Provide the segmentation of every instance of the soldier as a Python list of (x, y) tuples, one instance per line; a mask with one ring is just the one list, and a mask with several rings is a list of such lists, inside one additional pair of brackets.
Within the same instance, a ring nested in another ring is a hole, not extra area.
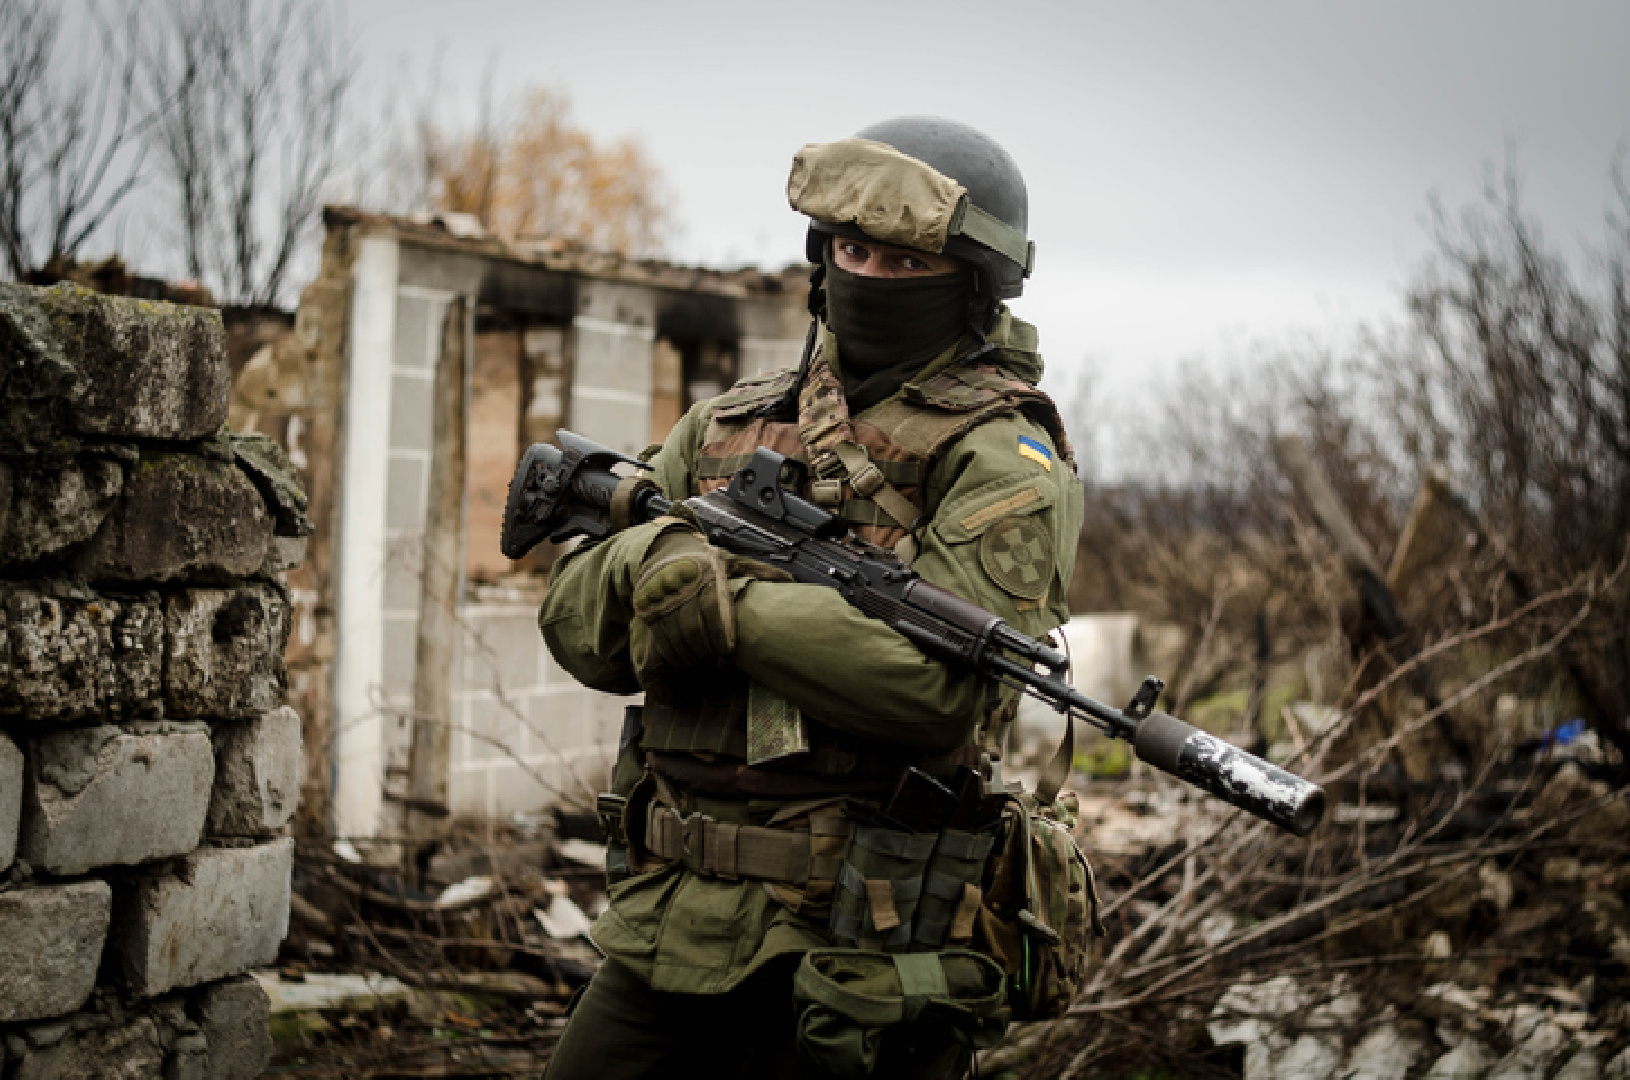
[[(552, 1080), (697, 1074), (744, 1077), (821, 1075), (796, 1052), (793, 973), (806, 951), (828, 945), (835, 882), (855, 808), (878, 804), (908, 765), (942, 777), (997, 750), (1017, 709), (1013, 693), (927, 658), (905, 638), (848, 605), (836, 591), (793, 583), (769, 567), (712, 548), (689, 520), (670, 516), (627, 529), (560, 561), (539, 616), (552, 655), (584, 685), (616, 694), (646, 693), (642, 717), (626, 731), (612, 785), (629, 799), (611, 849), (611, 904), (592, 932), (607, 959), (580, 999), (549, 1067)], [(1031, 269), (1026, 190), (1017, 166), (994, 140), (946, 119), (902, 118), (875, 125), (844, 141), (806, 147), (795, 157), (788, 199), (807, 216), (813, 323), (800, 368), (753, 377), (690, 409), (650, 461), (663, 492), (677, 500), (721, 487), (760, 445), (810, 464), (805, 496), (838, 512), (863, 539), (894, 550), (928, 580), (980, 604), (1035, 638), (1062, 624), (1083, 502), (1057, 409), (1035, 385), (1043, 370), (1035, 330), (1006, 309)], [(965, 1049), (928, 1063), (921, 1075), (959, 1075), (968, 1063)]]

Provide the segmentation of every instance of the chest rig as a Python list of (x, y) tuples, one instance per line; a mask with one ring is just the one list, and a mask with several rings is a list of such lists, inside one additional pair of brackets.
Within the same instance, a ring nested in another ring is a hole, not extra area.
[(871, 410), (864, 418), (852, 418), (841, 381), (818, 352), (799, 390), (797, 422), (764, 416), (767, 408), (783, 398), (797, 381), (797, 372), (789, 370), (744, 379), (718, 400), (700, 450), (694, 477), (700, 494), (723, 488), (760, 446), (809, 465), (809, 478), (801, 495), (839, 515), (866, 541), (895, 550), (909, 563), (916, 553), (916, 541), (935, 508), (925, 506), (923, 489), (931, 469), (941, 454), (980, 423), (1022, 410), (1044, 424), (1067, 461), (1072, 456), (1053, 403), (1032, 385), (1003, 371), (996, 363), (954, 365), (921, 382), (906, 384), (901, 393)]
[[(762, 446), (809, 465), (802, 496), (839, 514), (863, 540), (891, 550), (910, 563), (935, 508), (925, 505), (925, 482), (939, 458), (978, 424), (1022, 411), (1045, 426), (1066, 463), (1074, 463), (1061, 421), (1051, 400), (1029, 383), (1002, 370), (997, 353), (984, 362), (956, 364), (904, 389), (860, 418), (852, 418), (840, 379), (818, 351), (799, 389), (796, 421), (771, 414), (798, 382), (798, 372), (789, 370), (748, 377), (717, 399), (697, 457), (693, 480), (697, 494), (722, 489)], [(644, 749), (655, 754), (658, 768), (677, 780), (740, 794), (802, 796), (863, 787), (872, 774), (883, 785), (906, 765), (920, 763), (897, 747), (863, 746), (809, 717), (810, 750), (756, 769), (746, 766), (750, 687), (744, 675), (729, 671), (713, 675), (706, 684), (648, 692), (644, 716)]]

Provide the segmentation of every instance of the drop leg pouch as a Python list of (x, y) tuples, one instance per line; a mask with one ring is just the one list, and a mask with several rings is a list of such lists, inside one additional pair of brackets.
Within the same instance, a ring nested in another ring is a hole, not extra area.
[(794, 980), (794, 1000), (798, 1015), (797, 1038), (801, 1055), (831, 1075), (849, 1080), (876, 1077), (902, 1078), (959, 1076), (964, 1071), (973, 1052), (999, 1042), (1008, 1022), (1002, 969), (992, 959), (964, 949), (930, 953), (884, 953), (870, 950), (831, 948), (805, 953)]

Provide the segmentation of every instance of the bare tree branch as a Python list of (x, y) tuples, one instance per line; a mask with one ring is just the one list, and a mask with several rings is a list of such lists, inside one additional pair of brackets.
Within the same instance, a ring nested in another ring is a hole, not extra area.
[(224, 301), (256, 305), (276, 304), (286, 290), (292, 262), (314, 223), (324, 187), (335, 172), (339, 133), (355, 72), (353, 49), (329, 7), (320, 0), (271, 0), (227, 6), (200, 0), (170, 0), (164, 11), (165, 39), (145, 56), (146, 84), (176, 102), (152, 134), (171, 190), (190, 274), (209, 283)]
[(143, 136), (165, 103), (144, 101), (138, 89), (142, 26), (135, 6), (124, 6), (116, 26), (95, 5), (86, 8), (91, 32), (81, 37), (81, 53), (73, 57), (59, 55), (62, 9), (40, 0), (0, 0), (0, 239), (11, 275), (21, 278), (43, 266), (71, 262), (85, 242), (104, 225), (143, 178)]

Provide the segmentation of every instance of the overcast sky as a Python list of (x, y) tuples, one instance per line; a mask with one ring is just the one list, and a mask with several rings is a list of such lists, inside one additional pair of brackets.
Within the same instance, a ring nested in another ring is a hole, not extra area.
[(1500, 167), (1511, 147), (1531, 205), (1555, 240), (1576, 252), (1598, 235), (1613, 161), (1630, 141), (1630, 2), (1177, 3), (733, 2), (351, 0), (344, 8), (364, 59), (364, 93), (396, 92), (441, 50), (444, 76), (467, 110), (489, 62), (501, 94), (539, 83), (569, 92), (579, 121), (597, 135), (640, 139), (671, 184), (678, 228), (670, 252), (678, 261), (779, 264), (801, 257), (802, 220), (786, 207), (783, 184), (792, 152), (803, 143), (841, 138), (880, 118), (930, 112), (973, 123), (1006, 145), (1028, 178), (1038, 268), (1016, 310), (1039, 325), (1055, 393), (1089, 360), (1117, 392), (1134, 392), (1177, 357), (1223, 357), (1306, 331), (1336, 335), (1359, 320), (1397, 315), (1402, 285), (1427, 248), (1426, 207), (1433, 191), (1452, 207), (1476, 199), (1489, 167)]

